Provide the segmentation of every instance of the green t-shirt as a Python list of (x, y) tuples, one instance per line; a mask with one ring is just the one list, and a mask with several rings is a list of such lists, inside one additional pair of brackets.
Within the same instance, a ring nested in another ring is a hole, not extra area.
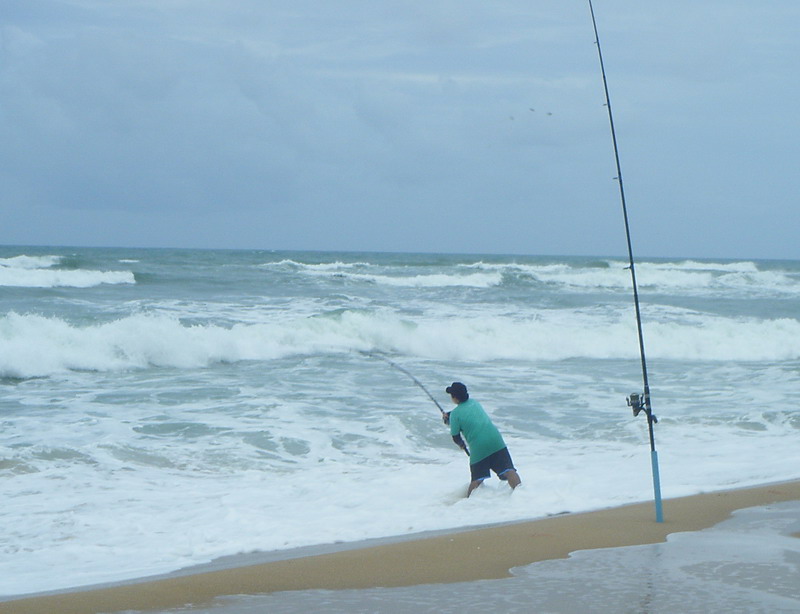
[(484, 410), (480, 403), (472, 399), (468, 400), (457, 405), (450, 415), (450, 430), (452, 437), (462, 433), (470, 451), (470, 463), (474, 464), (494, 453), (506, 447), (503, 439), (500, 433)]

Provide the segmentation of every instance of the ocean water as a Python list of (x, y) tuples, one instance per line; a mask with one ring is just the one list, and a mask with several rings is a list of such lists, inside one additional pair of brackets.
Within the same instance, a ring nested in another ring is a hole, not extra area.
[[(0, 247), (0, 577), (0, 595), (23, 594), (163, 573), (237, 553), (278, 550), (530, 518), (652, 499), (647, 421), (633, 416), (624, 398), (642, 386), (629, 272), (622, 258)], [(669, 497), (799, 477), (800, 468), (800, 261), (705, 261), (674, 259), (637, 262), (663, 495)], [(512, 495), (506, 485), (491, 479), (468, 500), (462, 497), (469, 479), (467, 459), (452, 443), (436, 406), (412, 380), (374, 353), (380, 353), (418, 378), (445, 409), (451, 404), (443, 388), (456, 379), (465, 382), (502, 430), (524, 483)]]

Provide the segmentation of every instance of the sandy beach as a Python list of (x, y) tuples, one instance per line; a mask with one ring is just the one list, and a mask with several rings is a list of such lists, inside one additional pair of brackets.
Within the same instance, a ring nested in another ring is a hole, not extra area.
[(664, 541), (669, 534), (696, 531), (710, 527), (724, 520), (737, 510), (780, 502), (800, 500), (800, 480), (751, 488), (722, 491), (666, 500), (664, 504), (664, 523), (656, 523), (652, 502), (576, 514), (566, 514), (525, 522), (478, 528), (417, 539), (404, 538), (399, 541), (362, 547), (344, 546), (341, 551), (254, 564), (246, 557), (233, 557), (214, 570), (200, 568), (177, 574), (113, 585), (23, 597), (0, 603), (0, 613), (19, 614), (92, 614), (133, 610), (160, 610), (190, 605), (203, 606), (222, 596), (263, 594), (276, 592), (315, 589), (362, 589), (376, 587), (395, 587), (494, 579), (509, 577), (511, 568), (545, 560), (564, 558), (574, 551), (658, 543)]

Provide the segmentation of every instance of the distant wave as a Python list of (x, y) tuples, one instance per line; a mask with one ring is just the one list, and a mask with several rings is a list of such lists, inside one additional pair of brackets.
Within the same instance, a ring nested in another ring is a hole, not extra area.
[(64, 257), (52, 255), (42, 256), (33, 256), (22, 255), (14, 257), (0, 259), (0, 286), (13, 287), (45, 288), (64, 287), (86, 288), (104, 284), (136, 284), (134, 274), (129, 271), (100, 271), (81, 269), (62, 269), (57, 267), (64, 263)]
[(725, 263), (711, 262), (702, 262), (690, 260), (685, 260), (677, 262), (666, 262), (660, 263), (644, 262), (636, 267), (642, 266), (654, 269), (668, 269), (688, 270), (755, 273), (759, 271), (757, 263), (749, 261), (742, 261)]
[[(627, 291), (632, 285), (627, 261), (608, 259), (601, 260), (543, 263), (510, 262), (496, 263), (481, 261), (457, 264), (449, 271), (426, 274), (422, 268), (411, 265), (397, 266), (358, 262), (305, 263), (289, 259), (260, 265), (312, 277), (399, 287), (413, 287), (426, 288), (459, 286), (481, 288), (519, 284), (541, 284), (573, 290)], [(644, 261), (636, 264), (637, 282), (641, 288), (653, 292), (664, 292), (689, 295), (712, 295), (733, 291), (740, 293), (747, 297), (771, 295), (800, 295), (800, 281), (797, 271), (775, 270), (763, 270), (753, 261), (719, 262), (705, 262), (690, 260), (658, 262)]]
[[(503, 282), (502, 272), (484, 272), (465, 274), (454, 274), (442, 273), (409, 275), (400, 273), (394, 275), (383, 272), (369, 272), (388, 268), (364, 262), (346, 263), (342, 262), (307, 264), (291, 260), (283, 260), (278, 262), (265, 264), (260, 266), (274, 268), (286, 268), (299, 271), (306, 275), (328, 279), (335, 278), (345, 281), (400, 287), (423, 288), (448, 287), (464, 287), (485, 288), (499, 285)], [(399, 271), (407, 271), (409, 267), (401, 267)]]
[[(800, 294), (800, 284), (797, 276), (781, 270), (760, 270), (756, 263), (747, 261), (726, 263), (687, 261), (676, 262), (641, 262), (636, 265), (638, 285), (642, 288), (673, 293), (712, 293), (720, 291), (735, 290), (757, 295), (770, 294)], [(631, 278), (627, 261), (607, 260), (586, 265), (565, 263), (537, 264), (503, 263), (499, 264), (479, 262), (461, 266), (467, 268), (506, 274), (520, 279), (529, 278), (541, 283), (557, 285), (578, 290), (595, 289), (619, 290), (631, 288)]]
[(265, 263), (260, 266), (270, 268), (276, 267), (279, 268), (286, 268), (303, 269), (321, 271), (326, 271), (367, 267), (375, 266), (366, 262), (353, 262), (347, 263), (339, 261), (328, 263), (319, 263), (313, 264), (303, 263), (289, 259), (285, 259), (280, 261)]
[[(272, 323), (237, 324), (229, 328), (217, 325), (187, 325), (172, 316), (136, 315), (83, 328), (57, 318), (12, 313), (0, 318), (0, 376), (21, 378), (51, 375), (72, 370), (107, 371), (152, 367), (195, 368), (223, 362), (276, 359), (296, 355), (332, 354), (364, 350), (377, 350), (442, 360), (514, 360), (547, 361), (585, 357), (597, 359), (635, 359), (637, 355), (636, 334), (629, 317), (583, 312), (561, 312), (525, 320), (501, 316), (464, 317), (412, 320), (391, 313), (346, 311), (324, 316), (298, 318)], [(795, 319), (756, 320), (700, 316), (647, 324), (648, 355), (652, 358), (712, 361), (771, 361), (800, 359), (800, 322)]]
[(22, 255), (9, 258), (0, 258), (0, 267), (4, 267), (12, 269), (21, 269), (25, 270), (30, 269), (48, 268), (57, 265), (62, 261), (62, 257), (53, 255), (35, 256)]
[(397, 287), (433, 288), (438, 287), (455, 287), (460, 286), (478, 288), (486, 288), (499, 285), (504, 281), (500, 273), (478, 273), (466, 275), (434, 274), (427, 275), (399, 276), (360, 274), (344, 274), (343, 277), (355, 280)]

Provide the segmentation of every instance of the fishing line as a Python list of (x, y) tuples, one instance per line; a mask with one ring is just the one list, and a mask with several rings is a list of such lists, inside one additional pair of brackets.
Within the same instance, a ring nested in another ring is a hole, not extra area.
[[(444, 417), (449, 414), (444, 410), (436, 399), (422, 383), (410, 372), (380, 352), (375, 352), (361, 351), (360, 353), (366, 356), (380, 359), (387, 363), (394, 368), (408, 376), (418, 387), (422, 389), (439, 410)], [(464, 450), (468, 456), (470, 451), (464, 446)]]
[(638, 416), (641, 411), (645, 412), (647, 418), (651, 453), (651, 464), (654, 488), (656, 515), (657, 522), (663, 522), (663, 515), (657, 453), (655, 445), (653, 426), (658, 420), (652, 413), (643, 334), (639, 299), (631, 237), (618, 147), (608, 86), (595, 15), (593, 8), (592, 1), (588, 0), (594, 31), (604, 88), (607, 109), (610, 126), (617, 172), (617, 178), (623, 213), (629, 260), (629, 268), (631, 275), (636, 318), (643, 384), (643, 394), (633, 393), (627, 399), (628, 405), (632, 408), (634, 416)]

